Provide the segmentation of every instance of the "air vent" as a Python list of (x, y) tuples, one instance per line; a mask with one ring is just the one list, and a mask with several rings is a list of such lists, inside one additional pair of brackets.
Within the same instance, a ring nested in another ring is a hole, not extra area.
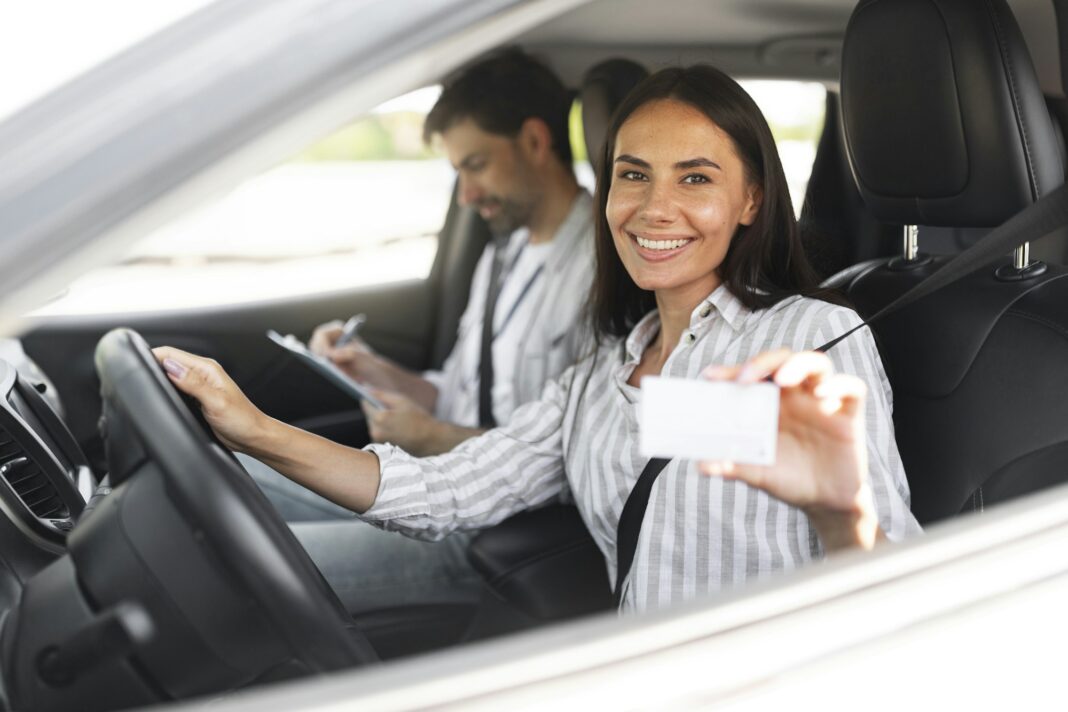
[(27, 508), (37, 517), (43, 519), (65, 519), (70, 517), (70, 511), (60, 497), (56, 488), (37, 464), (33, 461), (8, 432), (0, 428), (0, 476), (7, 482)]

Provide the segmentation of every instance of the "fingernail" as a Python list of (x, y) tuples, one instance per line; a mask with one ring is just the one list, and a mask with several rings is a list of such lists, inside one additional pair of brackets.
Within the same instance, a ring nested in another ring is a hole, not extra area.
[(723, 378), (729, 372), (728, 368), (721, 366), (710, 366), (703, 370), (703, 376), (707, 379), (714, 380)]
[(163, 362), (163, 366), (166, 372), (172, 376), (179, 379), (185, 375), (187, 371), (186, 367), (174, 360), (166, 357)]

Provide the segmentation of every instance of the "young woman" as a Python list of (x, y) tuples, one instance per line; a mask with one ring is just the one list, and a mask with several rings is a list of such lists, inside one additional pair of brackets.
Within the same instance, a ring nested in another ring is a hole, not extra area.
[(638, 454), (637, 404), (641, 376), (707, 377), (755, 382), (771, 374), (782, 388), (778, 461), (773, 467), (736, 467), (731, 463), (704, 464), (675, 460), (666, 467), (653, 488), (631, 571), (623, 586), (623, 607), (642, 611), (794, 567), (836, 548), (874, 545), (879, 538), (899, 539), (919, 528), (909, 511), (907, 485), (893, 436), (889, 388), (869, 332), (858, 332), (825, 355), (807, 352), (860, 322), (852, 310), (810, 297), (817, 290), (802, 251), (784, 176), (772, 136), (757, 106), (733, 80), (713, 68), (699, 67), (659, 71), (636, 88), (620, 107), (609, 130), (599, 182), (596, 277), (590, 305), (596, 342), (592, 354), (545, 388), (542, 398), (517, 410), (510, 424), (468, 441), (448, 454), (419, 460), (388, 444), (355, 451), (270, 419), (252, 405), (215, 363), (166, 347), (155, 352), (177, 387), (198, 399), (210, 424), (225, 442), (378, 525), (419, 538), (438, 538), (454, 530), (483, 528), (570, 491), (615, 580), (616, 529), (625, 500), (647, 461)]

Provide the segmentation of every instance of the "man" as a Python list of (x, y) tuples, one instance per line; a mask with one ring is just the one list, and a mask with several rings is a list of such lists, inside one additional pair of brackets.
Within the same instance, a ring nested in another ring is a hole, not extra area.
[[(389, 410), (365, 408), (373, 441), (392, 443), (421, 456), (443, 453), (490, 426), (506, 423), (515, 407), (537, 397), (546, 381), (558, 375), (579, 356), (582, 330), (579, 317), (592, 274), (592, 203), (574, 177), (568, 134), (569, 94), (547, 68), (514, 49), (475, 64), (447, 85), (424, 125), (426, 140), (438, 134), (458, 175), (459, 204), (477, 209), (496, 237), (476, 267), (467, 308), (461, 320), (457, 343), (441, 371), (415, 374), (374, 353), (360, 342), (333, 348), (342, 328), (338, 321), (319, 327), (311, 340), (311, 349), (332, 359), (352, 377), (383, 390), (381, 398)], [(492, 329), (486, 329), (487, 301), (491, 307)]]
[[(518, 50), (507, 50), (476, 63), (448, 82), (425, 122), (425, 139), (439, 136), (458, 175), (458, 202), (476, 209), (495, 235), (475, 269), (468, 305), (461, 319), (457, 340), (441, 371), (416, 374), (377, 354), (359, 340), (335, 347), (343, 327), (336, 321), (315, 329), (310, 348), (332, 359), (352, 377), (375, 387), (387, 410), (364, 406), (373, 441), (394, 443), (419, 456), (443, 453), (486, 429), (506, 423), (517, 406), (538, 397), (544, 385), (577, 360), (585, 343), (584, 307), (593, 271), (592, 200), (575, 179), (568, 136), (569, 93), (546, 67)], [(420, 603), (475, 603), (480, 593), (480, 580), (466, 562), (467, 534), (455, 534), (436, 544), (417, 541), (358, 522), (337, 521), (354, 515), (248, 458), (244, 463), (282, 513), (346, 605), (354, 612)]]

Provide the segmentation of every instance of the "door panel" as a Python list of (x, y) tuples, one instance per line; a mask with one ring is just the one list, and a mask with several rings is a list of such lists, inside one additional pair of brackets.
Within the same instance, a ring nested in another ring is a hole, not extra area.
[(369, 318), (360, 333), (374, 349), (408, 367), (419, 370), (427, 365), (435, 311), (432, 296), (434, 280), (419, 280), (307, 298), (205, 310), (142, 314), (41, 319), (22, 337), (26, 352), (51, 377), (65, 405), (70, 429), (96, 464), (101, 464), (102, 455), (95, 428), (100, 411), (99, 385), (93, 365), (93, 352), (101, 336), (114, 327), (129, 327), (141, 333), (151, 345), (173, 345), (217, 360), (260, 408), (273, 417), (351, 444), (362, 444), (366, 438), (362, 415), (355, 401), (300, 364), (264, 336), (268, 328), (307, 339), (317, 324), (363, 312)]

